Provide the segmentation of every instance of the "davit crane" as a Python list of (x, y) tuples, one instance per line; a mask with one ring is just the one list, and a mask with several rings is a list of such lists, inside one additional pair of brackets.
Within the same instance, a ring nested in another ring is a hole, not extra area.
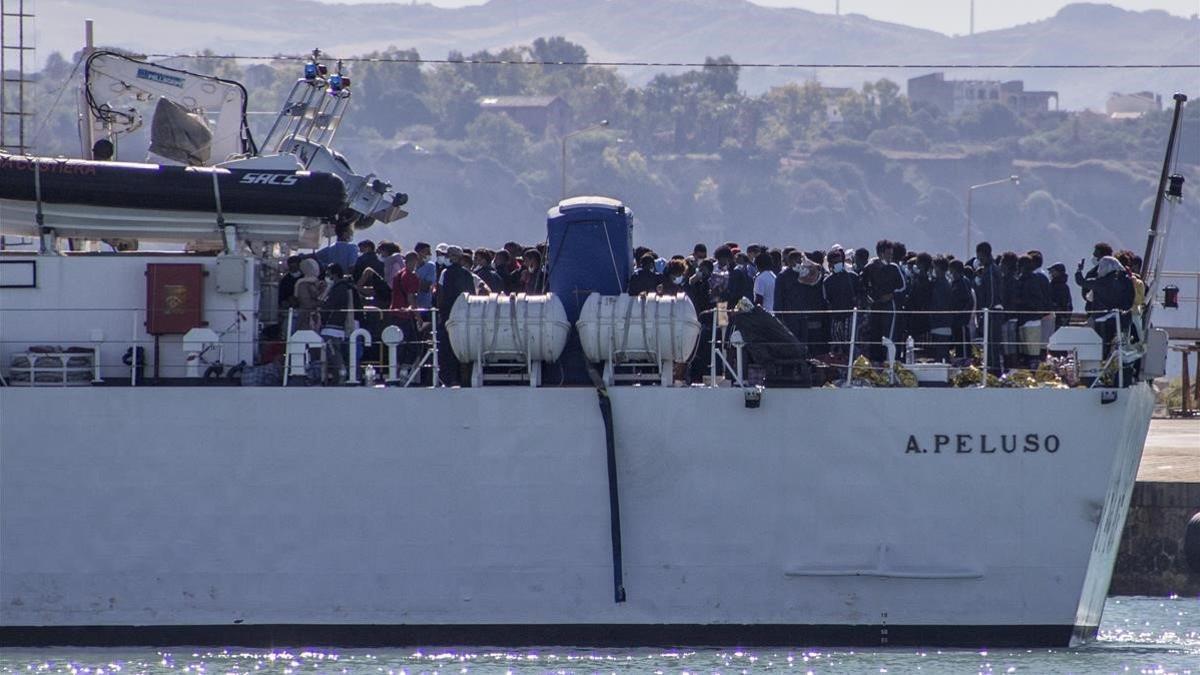
[[(85, 64), (82, 103), (84, 157), (93, 155), (93, 140), (106, 139), (116, 147), (119, 137), (139, 129), (145, 121), (135, 102), (160, 101), (154, 120), (173, 113), (193, 129), (187, 130), (206, 142), (202, 152), (187, 155), (185, 163), (234, 169), (301, 170), (334, 174), (344, 182), (348, 199), (335, 224), (365, 228), (376, 222), (393, 222), (406, 216), (407, 195), (393, 190), (389, 182), (372, 174), (356, 174), (346, 159), (330, 146), (351, 101), (351, 82), (340, 61), (332, 75), (321, 61), (321, 51), (314, 49), (276, 118), (262, 147), (256, 144), (247, 121), (247, 91), (240, 82), (162, 65), (108, 50), (90, 53)], [(161, 99), (174, 105), (163, 106)]]

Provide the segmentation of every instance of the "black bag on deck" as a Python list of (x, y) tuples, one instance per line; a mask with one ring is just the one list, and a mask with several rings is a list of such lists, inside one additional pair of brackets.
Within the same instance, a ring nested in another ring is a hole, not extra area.
[(811, 379), (807, 360), (808, 350), (782, 322), (758, 305), (750, 311), (731, 314), (733, 327), (740, 332), (745, 343), (745, 349), (753, 363), (763, 366), (767, 371), (767, 383), (808, 386)]

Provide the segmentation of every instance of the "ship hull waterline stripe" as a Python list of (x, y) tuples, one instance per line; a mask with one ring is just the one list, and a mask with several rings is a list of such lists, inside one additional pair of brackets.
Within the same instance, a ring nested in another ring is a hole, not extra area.
[(0, 628), (0, 646), (15, 647), (79, 646), (239, 646), (246, 647), (311, 646), (366, 647), (401, 646), (472, 645), (504, 647), (543, 646), (604, 647), (609, 648), (683, 646), (931, 646), (971, 648), (986, 647), (1064, 647), (1095, 638), (1097, 627), (1062, 625), (908, 625), (700, 624), (523, 624), (393, 625), (234, 624), (220, 625), (96, 626), (13, 626)]

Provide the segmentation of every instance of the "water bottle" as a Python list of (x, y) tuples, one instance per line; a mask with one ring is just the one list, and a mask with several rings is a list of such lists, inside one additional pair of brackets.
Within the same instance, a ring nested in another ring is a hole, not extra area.
[(906, 340), (905, 345), (906, 354), (905, 359), (905, 364), (910, 365), (915, 364), (916, 355), (915, 352), (915, 342), (913, 337), (909, 335)]

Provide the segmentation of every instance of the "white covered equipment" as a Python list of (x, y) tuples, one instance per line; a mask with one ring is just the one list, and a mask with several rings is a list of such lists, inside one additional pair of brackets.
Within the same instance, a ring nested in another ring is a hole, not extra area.
[[(527, 369), (531, 386), (539, 385), (541, 363), (557, 361), (564, 350), (571, 326), (561, 302), (553, 294), (539, 295), (516, 294), (462, 295), (455, 303), (446, 324), (451, 346), (460, 361), (474, 364), (473, 385), (483, 385), (486, 366), (520, 366)], [(510, 376), (487, 379), (515, 379)]]
[(585, 355), (592, 363), (607, 362), (605, 378), (611, 382), (613, 366), (641, 363), (657, 365), (663, 369), (662, 380), (666, 383), (672, 363), (686, 363), (695, 352), (700, 333), (700, 326), (694, 306), (685, 294), (678, 295), (606, 296), (592, 293), (585, 302), (576, 325)]

